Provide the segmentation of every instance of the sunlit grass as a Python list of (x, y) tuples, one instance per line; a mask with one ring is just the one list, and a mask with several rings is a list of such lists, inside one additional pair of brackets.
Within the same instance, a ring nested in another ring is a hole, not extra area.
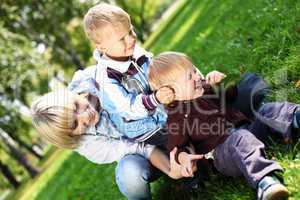
[[(153, 43), (150, 50), (156, 54), (165, 51), (174, 50), (184, 52), (190, 56), (201, 71), (206, 72), (216, 69), (227, 73), (229, 79), (235, 80), (243, 73), (247, 71), (257, 72), (262, 75), (273, 88), (269, 98), (271, 100), (283, 101), (287, 100), (300, 103), (300, 90), (294, 86), (300, 78), (300, 36), (299, 32), (300, 22), (300, 3), (292, 0), (282, 1), (265, 0), (243, 1), (233, 0), (222, 3), (213, 0), (209, 1), (203, 1), (190, 1), (176, 21), (167, 26), (157, 43)], [(189, 193), (177, 190), (176, 195), (171, 195), (176, 188), (176, 183), (170, 185), (170, 181), (163, 180), (159, 183), (154, 183), (156, 199), (223, 199), (255, 199), (256, 192), (247, 185), (245, 181), (226, 178), (220, 175), (213, 175), (208, 182), (205, 190)], [(291, 194), (291, 199), (300, 199), (299, 183), (300, 184), (299, 147), (282, 145), (274, 143), (267, 150), (270, 157), (277, 160), (285, 169), (284, 179)], [(177, 27), (176, 36), (170, 37), (176, 28)], [(189, 27), (187, 32), (184, 27)], [(189, 15), (194, 16), (189, 19)], [(190, 13), (192, 9), (194, 14)]]
[[(300, 46), (299, 42), (300, 36), (300, 2), (295, 0), (257, 0), (247, 1), (233, 0), (229, 1), (207, 0), (190, 0), (184, 4), (172, 15), (172, 19), (162, 25), (159, 29), (159, 35), (155, 34), (146, 45), (155, 54), (165, 51), (174, 50), (184, 52), (190, 56), (201, 71), (206, 72), (215, 69), (228, 73), (227, 79), (235, 80), (242, 73), (246, 71), (259, 72), (272, 86), (274, 91), (270, 96), (270, 100), (288, 100), (300, 103), (300, 90), (294, 86), (300, 78)], [(114, 180), (114, 171), (115, 165), (106, 165), (102, 166), (93, 164), (76, 154), (73, 153), (53, 160), (53, 165), (43, 174), (32, 182), (32, 187), (25, 192), (23, 199), (86, 199), (124, 199), (118, 190)], [(233, 179), (214, 173), (205, 184), (206, 188), (190, 192), (180, 190), (180, 181), (172, 181), (164, 177), (151, 184), (154, 199), (172, 199), (241, 200), (254, 200), (256, 195), (255, 190), (251, 189), (243, 179)], [(284, 179), (291, 194), (291, 200), (300, 200), (300, 159), (299, 146), (290, 146), (274, 143), (267, 149), (269, 157), (277, 160), (285, 169)]]

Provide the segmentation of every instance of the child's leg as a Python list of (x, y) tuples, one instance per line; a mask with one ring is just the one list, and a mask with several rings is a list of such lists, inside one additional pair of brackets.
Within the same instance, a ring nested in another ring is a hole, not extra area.
[(259, 181), (265, 176), (276, 170), (282, 170), (281, 166), (277, 162), (270, 160), (266, 159), (264, 151), (264, 144), (260, 141), (251, 133), (245, 129), (238, 129), (227, 138), (225, 142), (217, 146), (214, 152), (214, 164), (218, 171), (226, 175), (235, 177), (243, 175), (246, 179), (249, 184), (254, 188), (256, 188)]
[(121, 159), (117, 166), (116, 171), (116, 181), (119, 188), (121, 192), (126, 198), (130, 200), (143, 199), (151, 199), (150, 182), (158, 178), (160, 174), (158, 170), (151, 165), (149, 161), (145, 158), (139, 155), (133, 154), (127, 155)]
[(269, 103), (263, 105), (257, 113), (255, 114), (256, 118), (255, 120), (247, 129), (252, 133), (259, 139), (265, 143), (270, 135), (278, 136), (282, 139), (287, 140), (291, 140), (294, 136), (298, 130), (294, 126), (294, 115), (295, 111), (299, 108), (299, 105), (297, 104), (286, 102), (275, 102)]

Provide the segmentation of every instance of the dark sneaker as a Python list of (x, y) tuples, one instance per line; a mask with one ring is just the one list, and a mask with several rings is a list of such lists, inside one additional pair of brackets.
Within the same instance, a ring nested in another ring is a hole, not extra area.
[(299, 141), (300, 135), (300, 126), (299, 128), (300, 120), (300, 108), (297, 108), (297, 109), (294, 113), (293, 126), (292, 133), (291, 137), (292, 143), (297, 143)]
[(259, 182), (258, 186), (257, 199), (260, 200), (287, 200), (289, 196), (289, 193), (287, 189), (284, 185), (280, 183), (278, 179), (272, 176), (266, 176)]

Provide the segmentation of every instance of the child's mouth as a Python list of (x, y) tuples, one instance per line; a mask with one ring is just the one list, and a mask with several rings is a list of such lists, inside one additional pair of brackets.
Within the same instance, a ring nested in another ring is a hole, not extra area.
[(129, 48), (128, 46), (127, 50), (133, 50), (135, 46), (135, 43), (137, 42), (133, 42), (133, 43)]
[(127, 51), (129, 51), (133, 50), (135, 45), (130, 46), (132, 47), (127, 48)]
[(203, 88), (202, 86), (202, 82), (200, 79), (199, 81), (195, 81), (194, 84), (194, 86), (195, 90), (199, 90)]

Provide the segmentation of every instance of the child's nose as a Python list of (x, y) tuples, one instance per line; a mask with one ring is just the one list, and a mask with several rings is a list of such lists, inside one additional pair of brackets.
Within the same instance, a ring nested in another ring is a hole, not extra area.
[(80, 114), (80, 119), (82, 123), (87, 124), (89, 123), (89, 117), (88, 112), (84, 112)]
[(132, 33), (128, 35), (127, 42), (131, 44), (132, 43), (136, 40), (136, 34), (137, 33), (133, 32)]
[(195, 73), (194, 76), (194, 80), (199, 81), (201, 79), (201, 75), (199, 73)]

